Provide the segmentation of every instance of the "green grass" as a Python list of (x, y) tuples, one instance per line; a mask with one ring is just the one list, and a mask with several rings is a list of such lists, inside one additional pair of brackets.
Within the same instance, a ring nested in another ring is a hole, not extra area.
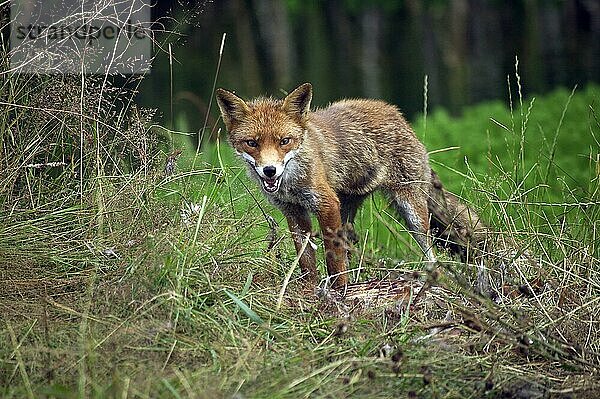
[(424, 140), (431, 152), (456, 146), (460, 148), (432, 155), (432, 160), (452, 191), (462, 190), (462, 183), (452, 170), (468, 173), (468, 166), (480, 176), (500, 177), (522, 183), (525, 188), (539, 187), (540, 196), (550, 200), (562, 200), (565, 191), (573, 191), (578, 198), (584, 199), (590, 195), (590, 184), (596, 176), (594, 168), (597, 154), (598, 140), (597, 122), (593, 113), (600, 99), (600, 87), (593, 85), (572, 92), (562, 89), (557, 90), (543, 97), (522, 100), (523, 105), (513, 104), (513, 110), (500, 102), (485, 103), (466, 109), (462, 118), (452, 118), (442, 109), (428, 116), (426, 123), (420, 117), (415, 125), (415, 129)]
[[(90, 81), (82, 89), (78, 82), (14, 76), (0, 84), (0, 146), (3, 164), (0, 179), (0, 397), (39, 397), (74, 398), (241, 397), (264, 398), (330, 397), (432, 397), (445, 398), (514, 397), (520, 394), (584, 397), (598, 390), (600, 296), (598, 230), (599, 125), (596, 114), (599, 88), (590, 86), (571, 93), (563, 90), (533, 100), (513, 98), (513, 112), (498, 102), (466, 109), (462, 118), (451, 118), (441, 110), (415, 122), (415, 129), (433, 153), (431, 157), (445, 184), (482, 212), (498, 234), (493, 239), (507, 241), (520, 253), (528, 252), (535, 262), (489, 258), (488, 268), (497, 268), (503, 260), (510, 266), (502, 303), (497, 304), (473, 294), (474, 267), (447, 260), (444, 274), (431, 282), (440, 289), (439, 306), (337, 309), (338, 302), (320, 298), (297, 281), (298, 271), (294, 272), (280, 308), (276, 308), (284, 279), (295, 256), (282, 215), (269, 205), (226, 144), (208, 144), (198, 156), (185, 135), (169, 135), (147, 115), (121, 103)], [(376, 196), (359, 212), (357, 226), (361, 239), (351, 264), (363, 270), (352, 278), (365, 279), (422, 267), (417, 249), (380, 197)], [(443, 324), (448, 309), (454, 310), (455, 329), (428, 337), (434, 325)], [(162, 168), (170, 151), (182, 148), (175, 173), (166, 177)], [(100, 115), (78, 102), (69, 103), (66, 91), (92, 105), (105, 100)], [(55, 98), (58, 91), (66, 103), (49, 105), (43, 98)], [(456, 145), (458, 150), (435, 152)], [(324, 276), (323, 254), (318, 263)]]

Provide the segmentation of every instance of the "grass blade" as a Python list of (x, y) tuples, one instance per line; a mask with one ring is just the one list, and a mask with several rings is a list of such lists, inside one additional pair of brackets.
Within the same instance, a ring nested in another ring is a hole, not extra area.
[(233, 294), (226, 290), (225, 291), (225, 292), (234, 302), (250, 319), (258, 324), (263, 324), (264, 322), (254, 311), (239, 298)]

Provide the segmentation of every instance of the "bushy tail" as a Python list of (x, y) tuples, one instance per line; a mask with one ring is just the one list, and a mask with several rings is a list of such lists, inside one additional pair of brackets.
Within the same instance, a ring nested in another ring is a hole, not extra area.
[(457, 196), (445, 190), (437, 174), (431, 171), (432, 184), (428, 203), (428, 208), (431, 216), (430, 228), (435, 244), (446, 249), (453, 254), (460, 256), (461, 260), (477, 266), (477, 279), (475, 283), (475, 289), (480, 293), (495, 299), (503, 296), (507, 282), (514, 282), (521, 285), (522, 278), (521, 274), (514, 271), (526, 265), (539, 270), (540, 265), (529, 251), (523, 249), (522, 245), (512, 237), (496, 233), (486, 225), (475, 211), (461, 202)]
[(489, 230), (476, 212), (464, 204), (453, 194), (445, 190), (437, 174), (433, 170), (431, 174), (432, 184), (428, 202), (428, 208), (431, 215), (430, 228), (436, 245), (440, 246), (461, 257), (463, 261), (476, 255), (478, 251), (482, 250)]

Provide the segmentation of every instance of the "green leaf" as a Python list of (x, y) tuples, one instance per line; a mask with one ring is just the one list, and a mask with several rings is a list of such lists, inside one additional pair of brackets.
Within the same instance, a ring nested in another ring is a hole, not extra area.
[(238, 297), (226, 290), (225, 291), (225, 292), (243, 312), (253, 321), (259, 324), (263, 324), (263, 320), (247, 305), (240, 299)]

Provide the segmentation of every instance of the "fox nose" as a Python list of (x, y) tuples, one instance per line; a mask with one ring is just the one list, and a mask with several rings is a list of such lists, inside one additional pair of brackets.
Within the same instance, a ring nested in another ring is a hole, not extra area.
[(276, 172), (276, 168), (273, 166), (266, 166), (263, 168), (263, 172), (267, 177), (271, 178), (275, 176)]

